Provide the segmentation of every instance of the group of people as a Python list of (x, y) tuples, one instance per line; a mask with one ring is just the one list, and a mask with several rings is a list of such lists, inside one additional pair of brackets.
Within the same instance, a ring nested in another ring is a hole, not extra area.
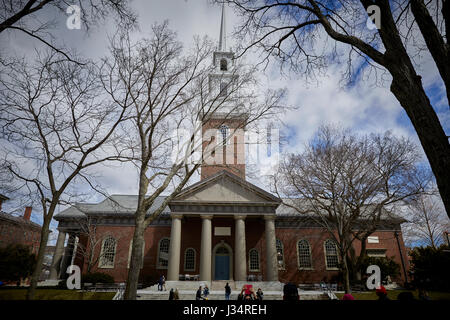
[(198, 288), (196, 295), (196, 300), (208, 300), (209, 290), (208, 286), (206, 284), (202, 291), (202, 286), (199, 286), (199, 290)]
[[(244, 285), (239, 295), (238, 296), (238, 300), (263, 300), (263, 292), (260, 287), (256, 292), (255, 292), (252, 285)], [(207, 285), (205, 285), (202, 291), (202, 286), (199, 286), (199, 288), (196, 293), (196, 300), (208, 300), (209, 293), (209, 289)], [(232, 291), (230, 286), (228, 282), (227, 281), (225, 288), (225, 300), (230, 300), (231, 293)]]
[(253, 286), (251, 285), (244, 285), (239, 295), (238, 296), (237, 300), (258, 300), (262, 301), (264, 296), (263, 292), (260, 287), (255, 293)]

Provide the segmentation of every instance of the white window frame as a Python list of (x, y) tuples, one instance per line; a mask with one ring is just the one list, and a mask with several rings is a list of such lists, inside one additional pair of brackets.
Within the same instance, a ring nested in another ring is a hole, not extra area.
[(371, 249), (366, 249), (366, 253), (368, 257), (382, 258), (386, 258), (386, 252), (387, 250), (383, 248), (369, 248)]
[[(248, 253), (249, 257), (248, 263), (249, 271), (252, 272), (259, 272), (260, 270), (260, 256), (259, 251), (255, 248), (251, 248)], [(252, 263), (252, 253), (254, 252), (256, 253), (257, 261), (256, 260), (258, 268), (253, 268)]]
[[(184, 270), (187, 271), (195, 271), (196, 263), (196, 250), (193, 248), (186, 248), (184, 255)], [(191, 249), (193, 253), (193, 267), (191, 268), (187, 268), (187, 254)]]
[[(312, 257), (312, 253), (311, 246), (308, 240), (304, 239), (299, 239), (296, 244), (297, 256), (297, 265), (299, 270), (313, 270)], [(300, 242), (303, 242), (307, 244), (308, 248), (309, 267), (305, 267), (300, 265), (300, 255), (299, 246)]]
[(367, 243), (379, 243), (379, 237), (377, 236), (368, 236), (367, 241)]
[(324, 246), (324, 256), (325, 260), (326, 270), (339, 270), (339, 267), (329, 267), (328, 264), (328, 262), (327, 255), (332, 256), (329, 254), (328, 253), (326, 245), (331, 242), (335, 247), (336, 251), (336, 257), (338, 266), (339, 266), (340, 261), (338, 248), (336, 242), (331, 239), (326, 239), (328, 240), (324, 241), (323, 248)]
[(157, 264), (157, 269), (167, 269), (168, 267), (168, 265), (166, 266), (161, 265), (160, 262), (161, 245), (162, 241), (167, 239), (169, 242), (168, 247), (167, 258), (167, 262), (169, 262), (168, 259), (170, 248), (170, 238), (168, 237), (164, 237), (160, 239), (158, 243), (157, 261), (156, 266)]
[[(285, 270), (285, 263), (284, 250), (284, 246), (283, 242), (279, 239), (276, 239), (276, 243), (277, 259), (278, 269), (281, 270)], [(281, 257), (282, 255), (281, 263), (282, 261), (281, 265), (279, 264), (278, 255), (279, 251), (278, 250), (278, 243), (280, 244), (281, 250)]]
[[(99, 268), (106, 269), (113, 269), (115, 264), (116, 253), (117, 247), (117, 239), (116, 239), (112, 236), (108, 236), (103, 239), (102, 244), (100, 255), (99, 264), (98, 262)], [(105, 258), (105, 245), (107, 240), (113, 240), (114, 242), (114, 247), (112, 255), (113, 255), (112, 263), (108, 264), (106, 263)]]

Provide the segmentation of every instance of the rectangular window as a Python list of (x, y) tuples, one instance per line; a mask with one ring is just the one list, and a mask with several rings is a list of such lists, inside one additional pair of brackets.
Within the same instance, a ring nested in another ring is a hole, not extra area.
[(386, 257), (386, 249), (368, 249), (366, 250), (367, 256), (372, 257)]
[(370, 243), (379, 243), (379, 239), (378, 236), (370, 236), (367, 238), (367, 242)]

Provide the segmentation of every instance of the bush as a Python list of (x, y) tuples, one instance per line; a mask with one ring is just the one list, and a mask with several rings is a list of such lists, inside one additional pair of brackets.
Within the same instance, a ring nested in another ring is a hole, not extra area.
[(21, 278), (25, 278), (31, 275), (33, 271), (36, 264), (36, 256), (31, 252), (29, 247), (21, 244), (12, 244), (0, 249), (0, 280), (5, 281), (17, 281), (21, 279)]
[(400, 274), (400, 265), (395, 262), (393, 258), (383, 257), (370, 257), (366, 256), (362, 261), (360, 268), (362, 274), (365, 274), (366, 269), (370, 265), (377, 265), (380, 267), (381, 275), (381, 281), (387, 281), (387, 277), (389, 276), (393, 279), (397, 278)]
[(435, 290), (450, 291), (450, 276), (449, 272), (450, 268), (450, 254), (448, 246), (441, 246), (440, 248), (436, 249), (432, 247), (420, 247), (416, 248), (411, 252), (412, 262), (413, 283), (417, 287), (429, 290)]
[(92, 273), (83, 275), (82, 278), (82, 283), (94, 283), (92, 284), (101, 283), (106, 283), (108, 284), (115, 283), (114, 279), (111, 275), (99, 272), (95, 272), (97, 273)]

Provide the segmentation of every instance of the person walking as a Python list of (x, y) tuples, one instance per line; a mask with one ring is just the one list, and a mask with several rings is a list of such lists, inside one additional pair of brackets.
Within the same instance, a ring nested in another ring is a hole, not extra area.
[(230, 287), (228, 282), (227, 281), (225, 288), (225, 300), (230, 300), (231, 291), (231, 287)]
[(205, 285), (205, 287), (203, 291), (204, 299), (208, 299), (207, 298), (209, 294), (209, 289), (207, 285)]
[(166, 282), (165, 277), (163, 274), (162, 279), (162, 286), (164, 289), (164, 291), (167, 291), (165, 283)]

